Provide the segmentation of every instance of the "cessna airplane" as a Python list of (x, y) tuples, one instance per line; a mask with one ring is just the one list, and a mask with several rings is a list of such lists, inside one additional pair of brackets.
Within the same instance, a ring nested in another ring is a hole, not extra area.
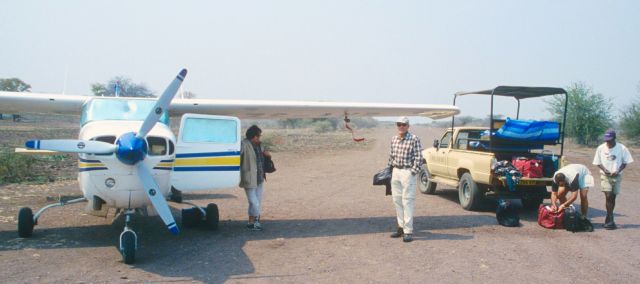
[[(137, 246), (137, 234), (130, 227), (131, 218), (137, 213), (158, 214), (171, 233), (177, 234), (179, 230), (166, 200), (188, 204), (194, 207), (182, 210), (182, 224), (184, 228), (200, 225), (216, 230), (219, 222), (218, 206), (212, 203), (203, 208), (182, 200), (180, 193), (237, 186), (239, 181), (241, 130), (240, 118), (260, 119), (344, 117), (351, 116), (423, 116), (433, 118), (442, 118), (460, 113), (457, 107), (444, 105), (285, 101), (193, 99), (173, 99), (188, 71), (183, 68), (158, 99), (113, 97), (78, 96), (51, 94), (0, 92), (0, 113), (49, 113), (80, 114), (80, 132), (77, 140), (28, 140), (25, 146), (35, 152), (53, 151), (78, 154), (79, 186), (83, 193), (83, 198), (51, 204), (42, 208), (35, 213), (28, 207), (21, 208), (18, 217), (18, 236), (30, 237), (44, 211), (51, 208), (81, 202), (87, 202), (86, 210), (94, 215), (105, 216), (110, 207), (125, 215), (125, 227), (119, 238), (119, 249), (126, 264), (134, 263)], [(170, 129), (169, 116), (181, 116), (181, 123), (177, 137)]]

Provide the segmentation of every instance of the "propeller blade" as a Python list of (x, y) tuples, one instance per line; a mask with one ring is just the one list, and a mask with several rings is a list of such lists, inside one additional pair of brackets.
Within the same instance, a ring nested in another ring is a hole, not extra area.
[(141, 126), (140, 130), (136, 136), (140, 138), (144, 138), (157, 122), (160, 118), (165, 110), (169, 107), (171, 101), (176, 94), (180, 87), (187, 73), (187, 69), (182, 69), (176, 77), (169, 85), (157, 101), (152, 111), (148, 115)]
[(158, 186), (154, 180), (150, 172), (144, 163), (138, 163), (137, 166), (138, 171), (138, 175), (144, 187), (145, 191), (147, 195), (151, 201), (155, 209), (160, 216), (163, 221), (166, 225), (169, 231), (174, 234), (178, 234), (179, 230), (165, 198), (159, 190)]
[(30, 149), (35, 149), (48, 150), (62, 152), (77, 153), (100, 154), (109, 154), (115, 152), (116, 146), (109, 143), (98, 141), (75, 140), (67, 139), (54, 140), (30, 140), (25, 143), (25, 146)]

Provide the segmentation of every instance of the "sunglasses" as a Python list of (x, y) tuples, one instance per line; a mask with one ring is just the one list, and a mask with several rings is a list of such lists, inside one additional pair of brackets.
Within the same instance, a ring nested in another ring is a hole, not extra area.
[(397, 127), (405, 127), (409, 125), (405, 123), (396, 123)]

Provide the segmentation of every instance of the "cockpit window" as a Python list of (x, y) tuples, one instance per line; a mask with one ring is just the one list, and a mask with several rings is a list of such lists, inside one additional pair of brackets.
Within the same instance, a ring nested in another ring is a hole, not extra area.
[(165, 139), (161, 137), (149, 136), (147, 137), (148, 149), (148, 154), (149, 156), (153, 156), (166, 155), (167, 153), (167, 143)]
[[(114, 144), (116, 139), (116, 137), (111, 135), (107, 136), (100, 136), (92, 138), (90, 140), (95, 141), (106, 142), (104, 143)], [(104, 156), (108, 156), (113, 154), (109, 153), (106, 153), (108, 154), (95, 154), (93, 155)]]
[[(91, 121), (108, 120), (128, 120), (143, 121), (152, 110), (157, 100), (122, 98), (103, 98), (100, 97), (89, 100), (83, 107), (81, 118), (81, 126)], [(158, 121), (166, 125), (169, 125), (169, 117), (166, 110)]]

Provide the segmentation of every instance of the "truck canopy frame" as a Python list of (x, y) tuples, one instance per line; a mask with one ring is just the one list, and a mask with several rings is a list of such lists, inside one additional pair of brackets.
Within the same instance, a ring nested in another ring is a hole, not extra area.
[[(563, 88), (547, 87), (506, 86), (498, 86), (492, 89), (469, 92), (458, 92), (454, 94), (453, 104), (455, 107), (457, 97), (469, 95), (490, 95), (491, 97), (490, 120), (491, 118), (490, 127), (490, 147), (493, 148), (493, 140), (492, 134), (494, 131), (493, 119), (494, 115), (494, 96), (513, 97), (517, 102), (517, 112), (516, 119), (519, 119), (520, 105), (520, 100), (525, 99), (542, 97), (547, 96), (565, 94), (565, 101), (563, 117), (561, 125), (560, 155), (563, 155), (564, 143), (564, 139), (568, 101), (568, 94)], [(454, 127), (455, 116), (452, 116), (452, 130)], [(452, 139), (451, 143), (453, 143), (453, 135)]]

